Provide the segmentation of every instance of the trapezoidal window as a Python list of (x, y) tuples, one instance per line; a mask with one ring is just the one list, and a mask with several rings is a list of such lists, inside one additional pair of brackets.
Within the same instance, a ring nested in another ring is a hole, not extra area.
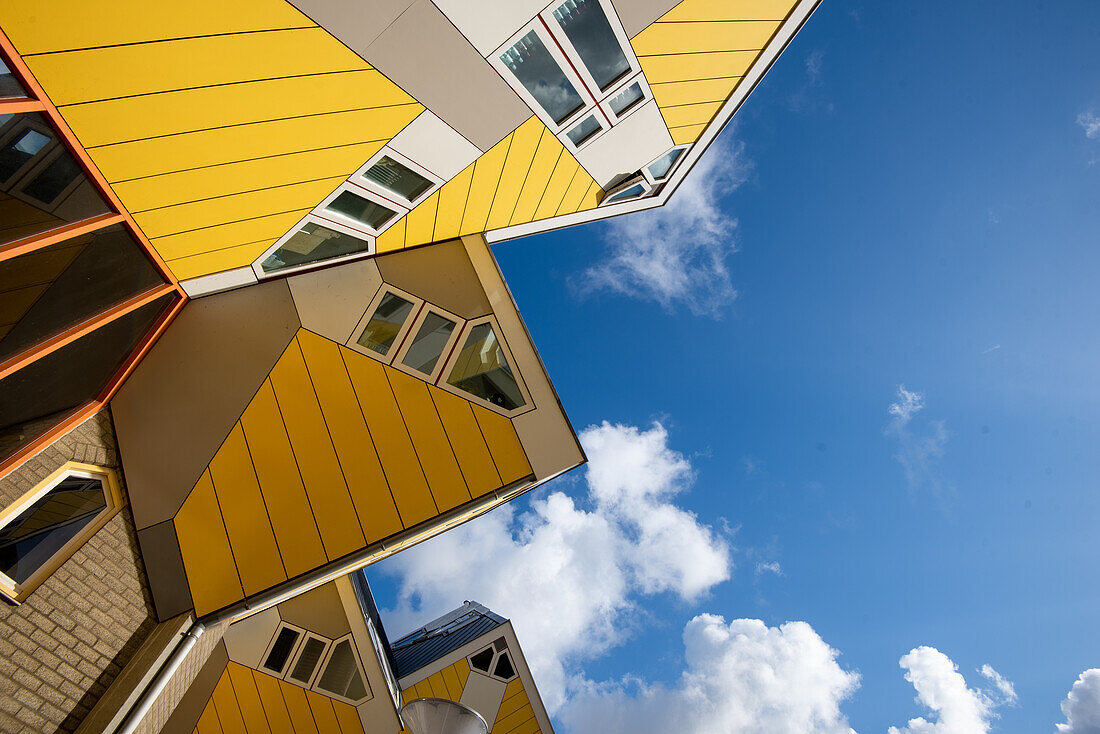
[(401, 361), (404, 365), (428, 376), (432, 375), (440, 358), (450, 341), (456, 325), (455, 321), (447, 318), (433, 311), (427, 311), (415, 336)]
[(557, 125), (560, 125), (585, 106), (585, 102), (539, 35), (535, 30), (531, 30), (500, 55), (500, 60), (514, 75), (519, 82)]
[(472, 669), (505, 682), (512, 680), (517, 675), (505, 642), (504, 644), (503, 637), (492, 645), (469, 656), (468, 661)]
[(70, 462), (49, 477), (0, 514), (0, 591), (13, 600), (21, 601), (69, 558), (110, 519), (122, 504), (121, 493), (117, 477), (112, 470)]
[(333, 646), (319, 677), (314, 685), (315, 689), (356, 704), (371, 695), (364, 678), (353, 645), (350, 636), (337, 641)]
[(382, 298), (357, 340), (358, 344), (386, 357), (403, 328), (414, 307), (413, 303), (392, 292), (386, 291)]
[(631, 64), (623, 50), (617, 37), (599, 0), (568, 0), (553, 10), (553, 17), (602, 93), (606, 92), (619, 80), (631, 72)]
[(303, 267), (316, 262), (346, 257), (353, 254), (370, 252), (371, 244), (367, 238), (362, 236), (358, 237), (312, 221), (303, 224), (261, 261), (260, 267), (265, 275), (287, 269)]
[(433, 181), (413, 170), (408, 166), (387, 155), (383, 155), (362, 174), (364, 178), (410, 202), (414, 202), (435, 185)]
[(263, 669), (282, 675), (302, 633), (299, 629), (284, 625), (279, 628), (262, 665)]
[(449, 385), (505, 410), (513, 410), (526, 404), (522, 391), (509, 363), (504, 350), (490, 322), (483, 322), (472, 326), (447, 378)]

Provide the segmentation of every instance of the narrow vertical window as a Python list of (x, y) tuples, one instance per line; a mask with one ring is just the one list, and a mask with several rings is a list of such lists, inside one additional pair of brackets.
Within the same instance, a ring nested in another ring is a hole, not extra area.
[(455, 326), (454, 322), (430, 311), (426, 315), (411, 345), (407, 351), (402, 361), (404, 365), (430, 376), (434, 371), (437, 363), (450, 339)]
[(264, 668), (281, 674), (286, 666), (290, 655), (300, 635), (300, 631), (284, 626), (279, 631), (263, 664)]
[(553, 11), (554, 18), (580, 57), (589, 73), (599, 86), (601, 92), (605, 92), (632, 69), (624, 53), (599, 0), (568, 0)]
[(383, 297), (371, 318), (356, 343), (384, 356), (388, 353), (413, 308), (412, 303), (388, 291)]
[(508, 67), (524, 87), (544, 109), (554, 122), (559, 125), (584, 106), (582, 98), (537, 34), (531, 30), (500, 56), (501, 61)]
[(515, 377), (492, 327), (488, 322), (473, 326), (448, 379), (448, 384), (499, 407), (510, 410), (523, 406), (525, 402)]

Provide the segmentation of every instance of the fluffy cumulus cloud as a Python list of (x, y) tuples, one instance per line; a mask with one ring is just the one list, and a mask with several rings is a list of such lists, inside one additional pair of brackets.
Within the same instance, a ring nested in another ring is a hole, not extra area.
[(904, 385), (898, 385), (897, 400), (887, 408), (891, 419), (885, 433), (897, 441), (897, 450), (894, 457), (904, 469), (907, 481), (911, 488), (928, 487), (938, 496), (949, 494), (954, 489), (943, 476), (940, 465), (949, 436), (944, 421), (929, 421), (924, 431), (915, 431), (912, 423), (915, 416), (924, 409), (924, 398), (921, 393), (907, 390)]
[(510, 505), (400, 554), (380, 567), (398, 578), (398, 605), (386, 615), (391, 631), (400, 633), (456, 606), (463, 599), (475, 599), (511, 618), (548, 708), (553, 711), (562, 705), (582, 662), (599, 656), (628, 637), (640, 595), (669, 592), (684, 600), (696, 599), (732, 574), (729, 543), (673, 501), (675, 496), (692, 485), (693, 473), (689, 460), (668, 446), (668, 432), (658, 423), (644, 429), (606, 423), (586, 429), (580, 437), (589, 459), (585, 474), (586, 496), (579, 501), (558, 490), (531, 504), (531, 512), (520, 514)]
[(683, 632), (686, 668), (674, 685), (652, 685), (636, 680), (586, 686), (560, 713), (571, 732), (600, 732), (606, 734), (659, 734), (676, 730), (696, 734), (852, 734), (839, 705), (859, 687), (859, 674), (844, 670), (837, 661), (838, 652), (827, 645), (807, 623), (794, 621), (773, 628), (756, 619), (736, 619), (729, 623), (719, 616), (704, 614), (690, 620)]
[(1061, 704), (1061, 709), (1067, 720), (1065, 724), (1057, 724), (1057, 733), (1062, 734), (1100, 734), (1100, 668), (1093, 668), (1083, 672), (1070, 690), (1065, 700)]
[(890, 727), (889, 734), (988, 734), (998, 706), (1015, 703), (1016, 697), (1012, 684), (989, 665), (984, 665), (979, 671), (994, 687), (993, 692), (968, 687), (964, 678), (950, 658), (933, 647), (922, 646), (912, 650), (900, 659), (899, 664), (905, 671), (905, 677), (915, 688), (918, 702), (932, 712), (932, 721), (919, 717), (911, 719), (904, 728)]
[(721, 199), (743, 183), (752, 165), (745, 158), (743, 145), (730, 138), (723, 138), (713, 145), (663, 207), (614, 219), (606, 224), (605, 239), (608, 249), (607, 256), (586, 271), (581, 279), (581, 293), (613, 292), (656, 302), (668, 310), (681, 305), (698, 315), (718, 316), (737, 296), (727, 265), (728, 256), (738, 250), (733, 236), (738, 223), (720, 207)]

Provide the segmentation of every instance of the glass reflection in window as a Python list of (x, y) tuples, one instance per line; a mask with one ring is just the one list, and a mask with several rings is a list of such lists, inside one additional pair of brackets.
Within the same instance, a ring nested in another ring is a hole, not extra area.
[(428, 179), (389, 157), (384, 155), (362, 175), (366, 178), (410, 201), (414, 201), (431, 188), (432, 182)]
[(311, 263), (359, 252), (366, 252), (369, 248), (369, 243), (365, 240), (310, 222), (304, 225), (261, 263), (261, 269), (266, 273), (275, 272), (282, 269)]
[(357, 701), (367, 696), (367, 691), (358, 668), (352, 648), (349, 640), (343, 640), (335, 645), (333, 651), (317, 684), (318, 688), (338, 695), (348, 700)]
[(542, 107), (556, 124), (561, 124), (584, 105), (583, 100), (537, 34), (532, 30), (500, 56), (501, 60)]
[(382, 355), (386, 355), (400, 332), (413, 307), (412, 303), (392, 293), (386, 292), (364, 330), (358, 339), (357, 343)]
[(638, 197), (645, 193), (646, 188), (642, 183), (637, 183), (611, 196), (605, 203), (612, 203), (630, 200)]
[(640, 82), (635, 82), (611, 99), (608, 104), (616, 116), (621, 116), (644, 99), (644, 95)]
[(329, 203), (325, 210), (337, 213), (376, 230), (380, 229), (398, 214), (395, 211), (350, 191), (345, 190)]
[(14, 74), (9, 69), (2, 57), (0, 57), (0, 98), (15, 98), (28, 96), (25, 90)]
[(630, 71), (630, 64), (624, 53), (599, 0), (568, 0), (552, 12), (554, 17), (581, 58), (585, 66), (602, 91), (606, 91), (618, 80)]
[(402, 362), (407, 366), (426, 374), (431, 375), (448, 342), (455, 327), (455, 323), (433, 312), (428, 312)]
[(648, 170), (650, 174), (655, 180), (659, 181), (665, 178), (679, 159), (686, 149), (684, 148), (676, 148), (663, 156), (653, 163), (649, 165)]
[(578, 146), (601, 130), (601, 126), (594, 114), (590, 115), (573, 128), (568, 131), (567, 135), (574, 145)]
[(526, 405), (520, 389), (490, 323), (483, 323), (473, 327), (467, 340), (448, 379), (449, 384), (468, 393), (507, 410), (511, 410)]

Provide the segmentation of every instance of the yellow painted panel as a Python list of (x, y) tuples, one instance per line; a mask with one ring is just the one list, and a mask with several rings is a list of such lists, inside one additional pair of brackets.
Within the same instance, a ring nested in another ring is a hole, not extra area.
[(512, 133), (499, 142), (488, 151), (481, 155), (476, 162), (466, 207), (461, 227), (461, 234), (481, 233), (486, 230), (485, 223), (494, 199), (511, 143), (515, 133)]
[(240, 706), (235, 695), (229, 674), (227, 669), (222, 674), (212, 696), (212, 700), (217, 712), (223, 731), (227, 734), (247, 734), (247, 730), (241, 713)]
[[(189, 256), (227, 248), (233, 246), (267, 240), (269, 244), (277, 239), (302, 218), (312, 207), (292, 212), (272, 214), (192, 231), (153, 239), (152, 244), (165, 260), (174, 260)], [(259, 254), (266, 248), (261, 248)]]
[(470, 674), (470, 667), (466, 658), (462, 658), (453, 665), (460, 683), (460, 689), (464, 689), (466, 683)]
[(212, 479), (244, 590), (247, 595), (254, 594), (288, 579), (281, 560), (241, 426), (237, 423), (210, 463), (209, 472)]
[(436, 504), (441, 513), (470, 500), (470, 495), (429, 392), (429, 386), (421, 380), (396, 370), (389, 370), (389, 380)]
[(244, 595), (209, 473), (205, 471), (175, 517), (174, 524), (196, 613), (200, 616), (240, 600)]
[(733, 3), (728, 0), (684, 0), (660, 18), (660, 22), (705, 21), (784, 20), (795, 3), (790, 0), (743, 0)]
[(564, 149), (554, 169), (549, 178), (546, 188), (533, 216), (534, 221), (555, 215), (561, 204), (568, 187), (579, 167), (576, 159)]
[(724, 102), (742, 77), (731, 77), (729, 78), (694, 80), (689, 80), (652, 86), (654, 97), (658, 104), (662, 109), (666, 107), (707, 102)]
[(298, 339), (321, 406), (352, 501), (367, 542), (372, 543), (402, 530), (401, 521), (341, 355), (339, 345), (302, 328), (298, 333)]
[(432, 242), (437, 208), (440, 196), (438, 190), (414, 208), (405, 218), (406, 227), (405, 246), (409, 247)]
[(520, 193), (532, 164), (536, 149), (545, 127), (539, 119), (532, 117), (513, 133), (512, 140), (486, 225), (487, 230), (507, 226), (510, 222)]
[(340, 734), (362, 734), (363, 730), (363, 725), (354, 706), (338, 701), (333, 700), (333, 704), (334, 712), (338, 721)]
[(168, 262), (168, 266), (177, 279), (181, 280), (248, 265), (252, 262), (274, 242), (276, 238), (271, 238), (258, 243), (251, 243), (213, 252), (183, 258)]
[(447, 435), (457, 458), (471, 495), (477, 497), (500, 487), (502, 482), (493, 462), (491, 455), (474, 416), (470, 402), (441, 389), (432, 387), (431, 394)]
[(453, 178), (440, 189), (434, 229), (434, 236), (437, 241), (441, 241), (459, 236), (475, 165), (471, 164)]
[(397, 106), (338, 112), (318, 116), (300, 117), (206, 130), (94, 148), (88, 151), (105, 177), (111, 182), (263, 157), (370, 141), (389, 140), (424, 109), (419, 103)]
[(531, 468), (525, 453), (510, 419), (481, 406), (471, 404), (480, 429), (485, 438), (503, 483), (508, 484), (531, 474)]
[(249, 191), (262, 187), (275, 187), (298, 182), (304, 179), (347, 177), (382, 147), (382, 142), (374, 141), (327, 149), (306, 151), (271, 157), (205, 167), (115, 183), (113, 189), (130, 211), (142, 211), (194, 200)]
[(353, 384), (357, 398), (367, 422), (404, 526), (408, 528), (438, 514), (436, 507), (396, 401), (386, 376), (386, 371), (395, 371), (370, 358), (345, 348), (340, 349)]
[(404, 247), (406, 224), (405, 218), (402, 217), (376, 238), (376, 252), (380, 254), (391, 251), (399, 250)]
[(594, 181), (578, 205), (577, 211), (582, 211), (592, 209), (599, 205), (604, 193), (602, 188), (597, 184)]
[(632, 44), (638, 56), (678, 54), (688, 54), (715, 51), (762, 49), (779, 26), (779, 21), (748, 21), (735, 23), (715, 22), (656, 23), (633, 39)]
[(719, 102), (704, 103), (671, 107), (660, 109), (669, 128), (709, 123), (723, 103)]
[(326, 734), (339, 731), (339, 725), (333, 707), (334, 700), (311, 691), (306, 691), (305, 695), (319, 732)]
[(507, 734), (537, 734), (541, 731), (532, 711), (532, 714), (530, 718), (523, 722), (511, 727), (507, 732)]
[(582, 200), (594, 182), (590, 175), (583, 168), (578, 165), (577, 171), (569, 185), (558, 209), (558, 215), (576, 212), (580, 206)]
[(364, 537), (347, 487), (297, 339), (287, 349), (272, 370), (270, 377), (323, 542), (327, 556), (332, 560), (365, 546)]
[(259, 695), (252, 670), (236, 663), (230, 661), (227, 668), (248, 734), (267, 734), (268, 730), (266, 716)]
[(320, 27), (208, 36), (143, 44), (105, 47), (35, 56), (25, 60), (56, 106), (134, 95), (281, 77), (362, 69), (368, 66), (361, 58)]
[(669, 129), (672, 136), (674, 143), (678, 145), (692, 143), (696, 142), (707, 127), (705, 124), (701, 124), (686, 127)]
[(496, 721), (499, 724), (513, 715), (525, 707), (530, 708), (529, 700), (524, 689), (522, 687), (517, 691), (512, 692), (511, 696), (506, 689), (506, 694), (498, 710)]
[(134, 214), (135, 220), (149, 238), (159, 238), (179, 233), (216, 225), (220, 223), (312, 208), (339, 186), (347, 178), (343, 176), (276, 187), (263, 188), (259, 190), (176, 205)]
[(101, 4), (79, 0), (52, 0), (48, 3), (29, 3), (22, 0), (4, 0), (0, 5), (4, 28), (21, 54), (28, 54), (174, 38), (269, 29), (314, 26), (312, 22), (284, 0), (234, 0), (230, 3), (220, 0), (190, 0), (186, 3), (151, 3), (146, 0), (113, 0), (108, 13)]
[(755, 49), (745, 51), (729, 51), (644, 57), (639, 59), (642, 68), (651, 85), (686, 80), (723, 78), (743, 76), (751, 66), (759, 54)]
[(90, 147), (146, 138), (242, 124), (351, 110), (414, 103), (411, 97), (376, 70), (360, 70), (348, 72), (273, 79), (168, 92), (90, 103), (66, 108), (65, 117), (86, 147)]
[(459, 681), (458, 675), (453, 666), (449, 666), (441, 672), (448, 691), (450, 700), (458, 701), (461, 697), (463, 684)]
[(198, 719), (196, 730), (197, 734), (222, 734), (222, 729), (214, 705), (209, 702)]
[(415, 686), (407, 688), (401, 692), (401, 696), (402, 704), (408, 703), (418, 697), (415, 690)]
[(525, 690), (521, 679), (517, 677), (511, 681), (506, 686), (505, 692), (502, 701), (506, 701), (517, 695), (521, 695), (526, 696)]
[(281, 681), (269, 675), (260, 672), (252, 671), (258, 694), (272, 734), (295, 734), (281, 689)]
[(544, 127), (543, 134), (518, 200), (511, 219), (511, 224), (518, 224), (533, 221), (535, 212), (547, 188), (550, 179), (560, 157), (566, 155), (564, 147), (550, 131)]
[(300, 476), (277, 402), (270, 381), (265, 381), (245, 411), (241, 421), (282, 559), (288, 575), (292, 577), (323, 565), (327, 560), (316, 523)]
[[(305, 695), (304, 689), (284, 681), (280, 681), (281, 688), (284, 700), (294, 728), (295, 734), (319, 734), (318, 730)], [(323, 734), (328, 734), (326, 729)]]

